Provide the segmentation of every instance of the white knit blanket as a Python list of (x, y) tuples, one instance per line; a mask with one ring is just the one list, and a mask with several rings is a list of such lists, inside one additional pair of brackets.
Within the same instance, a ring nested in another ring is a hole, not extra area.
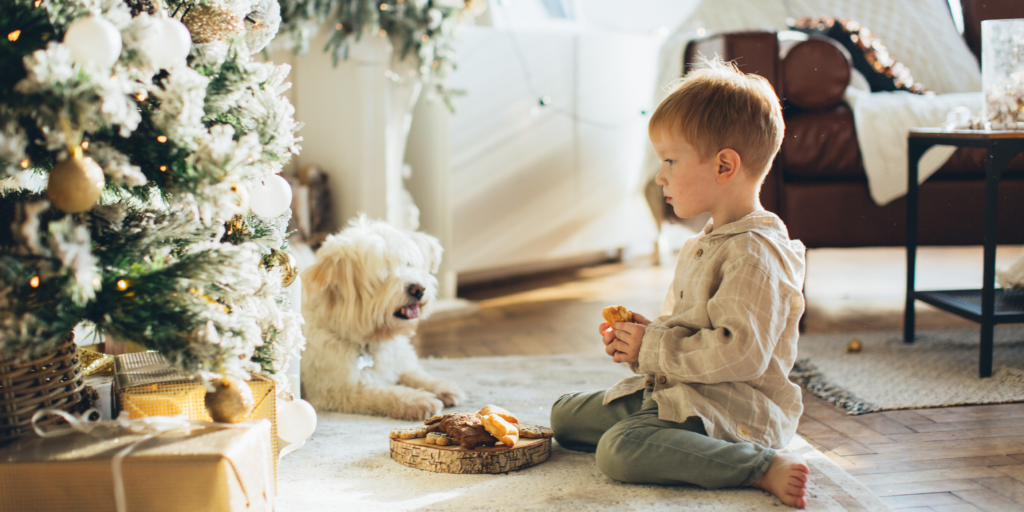
[[(939, 127), (944, 121), (948, 111), (960, 105), (980, 109), (980, 93), (962, 94), (981, 90), (981, 79), (978, 64), (954, 26), (946, 0), (703, 0), (689, 17), (664, 44), (659, 54), (659, 69), (652, 104), (658, 104), (668, 92), (664, 87), (682, 74), (682, 54), (690, 40), (716, 32), (751, 30), (787, 30), (786, 19), (820, 15), (849, 18), (858, 21), (884, 43), (892, 55), (912, 71), (916, 80), (935, 92), (934, 96), (920, 96), (903, 93), (868, 93), (856, 90), (847, 93), (846, 98), (853, 108), (858, 140), (872, 196), (876, 203), (883, 205), (905, 194), (907, 186), (907, 131), (914, 127)], [(954, 151), (949, 147), (933, 149), (919, 164), (919, 179), (924, 180), (942, 165)], [(650, 146), (646, 152), (644, 168), (652, 179), (661, 164)]]
[[(845, 98), (852, 110), (858, 142), (871, 196), (875, 203), (882, 206), (906, 194), (908, 189), (908, 131), (915, 127), (939, 127), (944, 123), (948, 112), (959, 106), (965, 106), (975, 111), (981, 109), (982, 93), (956, 93), (925, 96), (902, 92), (880, 92), (872, 93), (849, 86)], [(918, 183), (922, 183), (943, 165), (957, 148), (953, 146), (939, 146), (931, 147), (920, 159), (918, 165)]]

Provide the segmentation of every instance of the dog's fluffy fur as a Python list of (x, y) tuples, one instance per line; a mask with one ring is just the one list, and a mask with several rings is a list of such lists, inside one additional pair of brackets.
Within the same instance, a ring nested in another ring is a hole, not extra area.
[[(303, 396), (318, 409), (389, 416), (409, 420), (422, 420), (439, 413), (443, 406), (457, 406), (464, 398), (464, 392), (453, 382), (432, 377), (423, 370), (409, 340), (436, 297), (438, 268), (442, 249), (437, 239), (425, 234), (400, 230), (382, 221), (372, 221), (361, 215), (340, 233), (328, 237), (316, 254), (316, 263), (302, 272), (304, 328), (307, 342), (301, 362)], [(371, 355), (375, 366), (358, 370), (357, 361), (361, 354)]]

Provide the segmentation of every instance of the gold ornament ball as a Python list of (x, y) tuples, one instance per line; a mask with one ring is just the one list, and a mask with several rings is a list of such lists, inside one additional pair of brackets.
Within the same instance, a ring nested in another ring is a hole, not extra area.
[(243, 380), (232, 377), (226, 377), (213, 383), (215, 391), (207, 393), (205, 397), (205, 406), (209, 415), (215, 422), (226, 423), (239, 423), (252, 411), (255, 405), (254, 395), (249, 385)]
[(71, 155), (59, 162), (51, 169), (47, 186), (47, 194), (51, 202), (56, 208), (69, 213), (79, 213), (91, 209), (97, 202), (105, 184), (105, 180), (102, 168), (91, 158), (83, 156), (81, 148), (75, 147)]
[(261, 260), (261, 266), (268, 269), (276, 268), (280, 268), (282, 280), (282, 287), (288, 287), (293, 283), (298, 275), (298, 268), (293, 256), (289, 253), (285, 251), (275, 249), (271, 249), (271, 253), (265, 256)]
[(849, 341), (847, 346), (846, 351), (852, 353), (859, 353), (862, 348), (862, 342), (858, 339), (854, 338)]
[(200, 44), (223, 40), (245, 32), (244, 16), (238, 14), (229, 9), (225, 9), (212, 5), (199, 4), (193, 6), (181, 20), (191, 34), (193, 43)]

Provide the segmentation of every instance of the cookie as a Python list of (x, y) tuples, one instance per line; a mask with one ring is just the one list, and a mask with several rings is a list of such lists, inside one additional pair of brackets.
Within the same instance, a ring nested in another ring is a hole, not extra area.
[(519, 439), (519, 432), (516, 425), (507, 421), (496, 413), (482, 416), (481, 421), (487, 432), (504, 444), (509, 447), (513, 447)]
[(477, 414), (482, 417), (492, 414), (496, 414), (512, 424), (518, 424), (519, 422), (518, 418), (512, 413), (500, 407), (493, 405), (485, 405)]
[(436, 415), (424, 421), (425, 426), (426, 425), (431, 425), (439, 422), (446, 416), (448, 416), (446, 414), (442, 414), (440, 415)]
[(425, 439), (426, 443), (438, 445), (442, 446), (446, 446), (451, 445), (456, 443), (455, 439), (443, 433), (439, 432), (432, 432), (427, 434)]
[(393, 439), (409, 439), (426, 437), (427, 433), (427, 428), (424, 426), (418, 426), (414, 427), (396, 428), (390, 431), (389, 437)]
[(554, 432), (551, 428), (537, 425), (518, 424), (519, 436), (522, 438), (536, 439), (543, 438), (553, 438)]
[(610, 306), (602, 309), (602, 316), (609, 325), (614, 326), (614, 322), (633, 322), (633, 313), (623, 306)]

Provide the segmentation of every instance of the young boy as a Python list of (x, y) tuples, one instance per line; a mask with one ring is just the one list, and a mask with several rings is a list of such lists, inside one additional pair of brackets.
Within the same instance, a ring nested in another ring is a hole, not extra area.
[(677, 216), (687, 219), (708, 211), (712, 217), (702, 232), (684, 243), (660, 318), (652, 321), (634, 312), (634, 322), (601, 323), (600, 330), (606, 350), (615, 362), (626, 362), (635, 373), (608, 390), (564, 394), (553, 406), (551, 421), (557, 442), (570, 449), (595, 452), (599, 469), (613, 479), (629, 483), (694, 484), (709, 488), (754, 486), (772, 493), (789, 506), (804, 508), (809, 469), (801, 455), (776, 452), (787, 445), (795, 433), (802, 410), (800, 388), (787, 379), (797, 354), (798, 322), (803, 311), (804, 245), (790, 238), (781, 219), (761, 207), (758, 192), (783, 138), (784, 126), (779, 101), (765, 78), (741, 73), (736, 67), (716, 60), (688, 74), (656, 110), (649, 123), (649, 135), (662, 164), (656, 179)]

